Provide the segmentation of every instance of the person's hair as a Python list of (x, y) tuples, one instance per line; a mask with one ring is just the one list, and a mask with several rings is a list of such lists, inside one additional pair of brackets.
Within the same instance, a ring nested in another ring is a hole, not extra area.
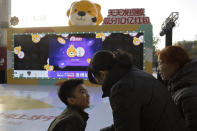
[(118, 50), (111, 52), (113, 51), (102, 50), (95, 53), (92, 59), (88, 68), (88, 77), (90, 82), (97, 84), (96, 79), (95, 81), (95, 76), (97, 76), (99, 75), (99, 71), (103, 70), (103, 71), (107, 70), (108, 72), (113, 66), (117, 65), (124, 68), (127, 67), (131, 67), (133, 63), (133, 59), (131, 54), (128, 54), (127, 52), (118, 49)]
[(180, 46), (169, 46), (165, 48), (160, 51), (159, 51), (156, 53), (159, 57), (164, 63), (174, 65), (178, 64), (180, 68), (185, 64), (190, 61), (190, 58), (188, 54), (185, 49), (184, 49)]
[(64, 104), (69, 105), (67, 101), (67, 98), (71, 97), (75, 97), (73, 94), (73, 93), (77, 86), (84, 83), (85, 82), (81, 79), (72, 79), (68, 80), (62, 83), (60, 87), (59, 86), (58, 95), (60, 99)]

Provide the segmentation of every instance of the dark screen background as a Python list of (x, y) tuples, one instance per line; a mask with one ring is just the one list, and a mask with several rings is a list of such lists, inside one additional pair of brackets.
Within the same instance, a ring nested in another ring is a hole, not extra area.
[[(17, 55), (15, 53), (14, 58), (14, 70), (45, 70), (43, 66), (47, 64), (47, 60), (49, 57), (49, 49), (50, 45), (49, 39), (57, 39), (58, 36), (55, 34), (48, 34), (43, 37), (40, 41), (41, 42), (37, 43), (32, 42), (32, 38), (31, 34), (27, 34), (22, 35), (14, 35), (14, 47), (19, 46), (23, 47), (22, 48), (21, 50), (25, 53), (25, 57), (23, 59), (19, 59)], [(133, 37), (128, 34), (118, 33), (112, 33), (112, 34), (105, 38), (105, 39), (102, 44), (102, 49), (105, 50), (109, 50), (113, 51), (117, 49), (121, 49), (133, 55), (134, 61), (134, 65), (140, 69), (143, 69), (143, 43), (136, 47), (133, 43)], [(88, 33), (84, 34), (69, 34), (68, 38), (72, 36), (87, 38), (95, 38), (96, 35), (93, 33)], [(80, 70), (78, 71), (87, 70), (87, 67), (81, 66), (74, 67), (70, 66), (65, 70)], [(55, 70), (64, 70), (66, 69), (61, 69), (55, 66)], [(136, 37), (143, 35), (143, 33), (138, 33)]]

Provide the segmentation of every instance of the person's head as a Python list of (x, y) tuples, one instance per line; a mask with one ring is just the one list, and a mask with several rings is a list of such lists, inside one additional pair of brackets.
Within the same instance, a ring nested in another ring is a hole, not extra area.
[(188, 62), (190, 61), (190, 58), (188, 54), (182, 47), (178, 46), (169, 46), (157, 52), (158, 60), (158, 70), (160, 75), (163, 80), (167, 80), (173, 77), (176, 73), (178, 71)]
[(63, 82), (58, 91), (58, 95), (61, 101), (68, 106), (76, 106), (81, 108), (82, 109), (88, 108), (89, 106), (89, 95), (85, 85), (84, 84), (83, 80), (81, 79), (70, 79), (72, 80), (68, 80), (64, 82)]
[(112, 51), (102, 50), (94, 54), (94, 55), (90, 63), (88, 70), (88, 77), (90, 81), (91, 82), (93, 83), (102, 85), (104, 82), (107, 76), (109, 71), (116, 65), (118, 64), (120, 66), (124, 68), (125, 67), (131, 67), (133, 63), (133, 60), (131, 55), (121, 50), (117, 50), (113, 52)]

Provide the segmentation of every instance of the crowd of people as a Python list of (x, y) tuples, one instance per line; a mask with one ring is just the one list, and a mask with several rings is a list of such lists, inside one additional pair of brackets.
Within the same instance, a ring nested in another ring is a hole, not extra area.
[[(102, 50), (95, 53), (90, 63), (88, 70), (88, 77), (90, 82), (101, 85), (103, 94), (102, 97), (109, 97), (110, 104), (112, 109), (113, 123), (107, 127), (101, 127), (101, 131), (197, 131), (197, 58), (191, 59), (185, 50), (179, 46), (169, 46), (158, 52), (157, 51), (158, 61), (158, 71), (163, 81), (164, 80), (168, 80), (167, 86), (165, 85), (150, 74), (143, 71), (134, 66), (132, 56), (126, 52), (119, 50), (114, 51)], [(48, 131), (85, 131), (86, 124), (88, 119), (88, 114), (83, 110), (89, 107), (89, 95), (87, 89), (82, 80), (78, 79), (72, 79), (64, 82), (60, 87), (58, 91), (58, 95), (60, 99), (67, 107), (49, 126)]]

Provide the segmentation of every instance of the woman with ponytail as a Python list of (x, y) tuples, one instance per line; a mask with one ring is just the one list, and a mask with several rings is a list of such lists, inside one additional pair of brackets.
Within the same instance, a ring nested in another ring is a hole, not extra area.
[(93, 57), (90, 63), (89, 68), (88, 75), (90, 82), (102, 85), (103, 97), (109, 97), (110, 103), (113, 113), (114, 124), (111, 126), (100, 130), (103, 131), (188, 131), (184, 123), (184, 121), (176, 106), (172, 100), (170, 95), (165, 87), (151, 75), (143, 71), (138, 69), (133, 66), (133, 61), (132, 57), (125, 52), (120, 50), (114, 52), (102, 50), (96, 53)]

